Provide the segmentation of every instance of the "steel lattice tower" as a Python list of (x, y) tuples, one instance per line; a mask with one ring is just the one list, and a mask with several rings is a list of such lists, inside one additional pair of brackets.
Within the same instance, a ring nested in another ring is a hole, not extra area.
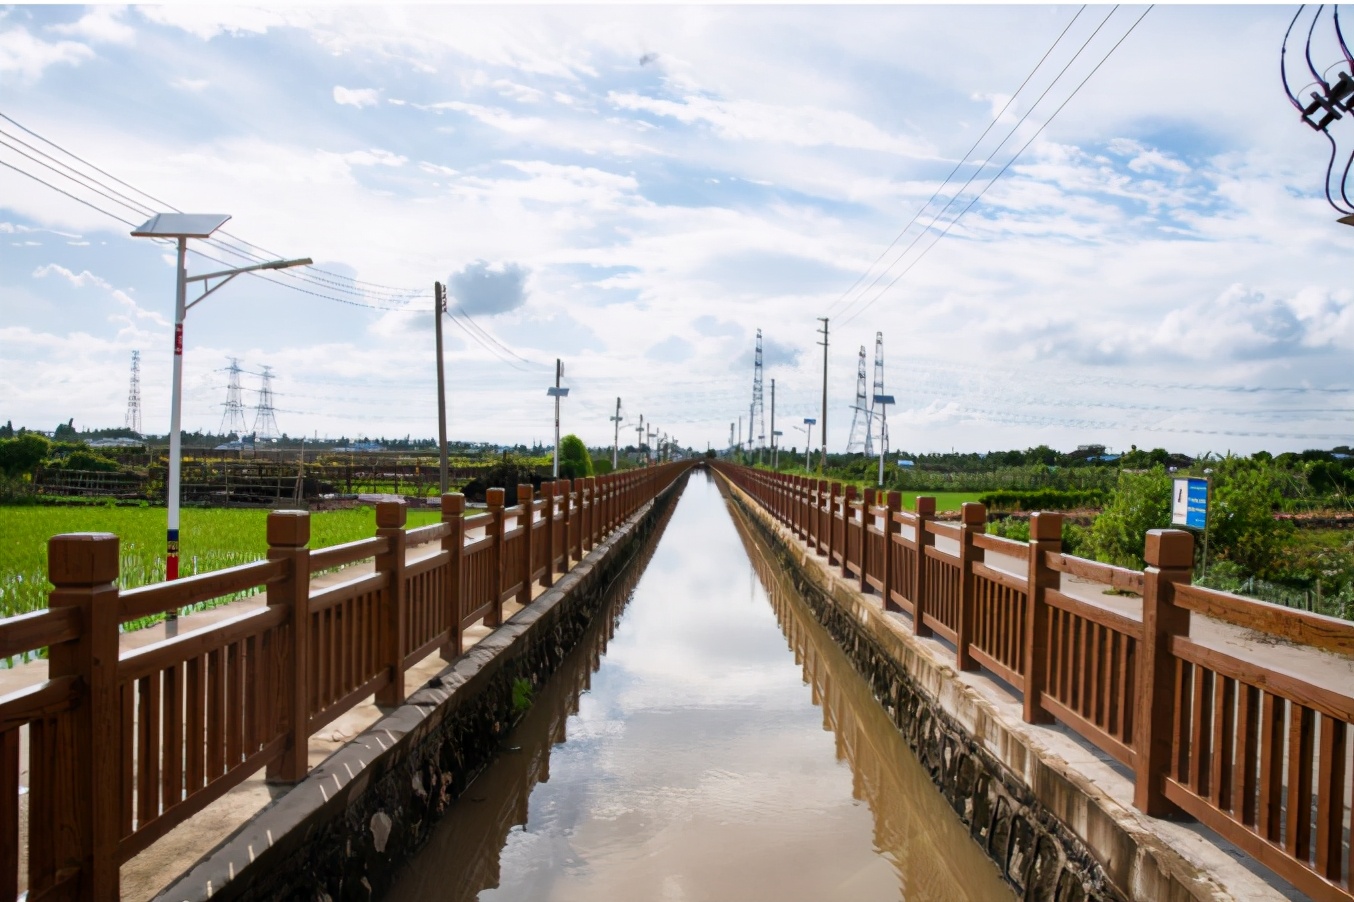
[(219, 431), (223, 435), (235, 434), (238, 438), (242, 438), (246, 430), (244, 411), (241, 393), (240, 378), (241, 371), (238, 359), (229, 357), (231, 365), (229, 370), (230, 378), (228, 388), (227, 399), (224, 405), (223, 417)]
[[(870, 424), (873, 425), (873, 416), (874, 398), (885, 394), (884, 379), (884, 364), (882, 331), (876, 333), (876, 338), (873, 391), (870, 400)], [(867, 449), (867, 455), (873, 453)]]
[(869, 400), (866, 396), (866, 348), (862, 345), (859, 349), (857, 386), (853, 417), (846, 452), (850, 453), (862, 450), (867, 457), (871, 454), (871, 432)]
[(763, 358), (762, 331), (758, 329), (756, 335), (753, 394), (750, 408), (749, 431), (749, 446), (751, 448), (755, 434), (758, 447), (765, 447), (765, 413), (763, 403)]
[(255, 441), (262, 439), (275, 439), (281, 436), (276, 422), (271, 385), (272, 374), (269, 366), (263, 366), (261, 376), (262, 380), (254, 425), (254, 435)]
[(137, 435), (141, 435), (141, 406), (139, 373), (140, 369), (140, 359), (139, 350), (133, 350), (132, 353), (128, 402), (125, 422), (125, 426)]

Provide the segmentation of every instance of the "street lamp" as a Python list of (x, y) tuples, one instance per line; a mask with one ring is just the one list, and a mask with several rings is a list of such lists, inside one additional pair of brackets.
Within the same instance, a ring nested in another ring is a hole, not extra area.
[(778, 471), (778, 458), (779, 446), (776, 441), (777, 437), (783, 436), (783, 432), (779, 430), (772, 430), (773, 454), (773, 470)]
[(806, 434), (806, 459), (805, 468), (807, 473), (810, 466), (810, 448), (812, 444), (811, 438), (812, 426), (816, 424), (816, 418), (804, 418), (803, 421)]
[(556, 385), (548, 388), (547, 395), (554, 398), (555, 418), (555, 432), (553, 470), (553, 478), (558, 480), (559, 476), (560, 415), (560, 398), (568, 396), (569, 389), (560, 387), (563, 372), (562, 361), (557, 358), (556, 377)]
[[(169, 458), (167, 482), (168, 525), (167, 530), (166, 579), (173, 580), (178, 578), (178, 561), (181, 455), (181, 392), (184, 319), (187, 311), (239, 274), (252, 271), (281, 269), (312, 264), (312, 259), (279, 260), (189, 277), (186, 272), (186, 243), (189, 238), (207, 239), (231, 217), (223, 214), (199, 214), (164, 213), (156, 215), (130, 233), (134, 237), (145, 237), (177, 240), (176, 294)], [(203, 282), (203, 293), (190, 303), (185, 300), (188, 282)], [(214, 285), (207, 284), (214, 279), (220, 280)]]
[(886, 405), (895, 404), (894, 395), (875, 394), (872, 402), (880, 408), (881, 425), (880, 442), (880, 449), (878, 485), (881, 489), (884, 485), (884, 459), (887, 440)]

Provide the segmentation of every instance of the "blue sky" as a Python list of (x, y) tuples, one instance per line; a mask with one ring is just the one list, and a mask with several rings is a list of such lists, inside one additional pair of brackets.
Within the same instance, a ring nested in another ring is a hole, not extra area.
[[(184, 427), (219, 427), (232, 356), (251, 375), (271, 366), (279, 427), (291, 435), (436, 435), (431, 283), (451, 282), (475, 326), (446, 323), (452, 437), (503, 442), (550, 440), (554, 358), (565, 360), (564, 429), (607, 445), (617, 395), (632, 441), (638, 416), (693, 446), (726, 445), (730, 423), (749, 412), (754, 334), (761, 328), (786, 444), (804, 444), (793, 424), (819, 413), (822, 365), (815, 317), (830, 316), (829, 443), (839, 451), (848, 440), (858, 349), (884, 334), (892, 446), (919, 451), (1100, 443), (1211, 452), (1296, 449), (1354, 442), (1354, 228), (1337, 224), (1322, 195), (1325, 141), (1298, 122), (1278, 83), (1278, 53), (1293, 7), (1156, 6), (1073, 97), (1074, 90), (1143, 13), (1144, 7), (1004, 6), (249, 7), (0, 7), (0, 158), (103, 208), (101, 213), (0, 166), (0, 417), (34, 428), (122, 425), (132, 349), (142, 351), (143, 428), (168, 430), (174, 266), (167, 248), (126, 234), (155, 210), (231, 213), (226, 244), (200, 249), (234, 266), (243, 241), (257, 258), (312, 256), (315, 268), (271, 279), (242, 276), (190, 312), (186, 326)], [(1065, 28), (1065, 35), (984, 139), (936, 204), (925, 206)], [(938, 234), (1026, 143), (1022, 155), (937, 242)], [(78, 185), (22, 154), (79, 167), (91, 178)], [(978, 175), (931, 231), (921, 229), (974, 173)], [(189, 273), (222, 268), (194, 254)], [(258, 376), (244, 376), (246, 403), (256, 398)], [(47, 141), (104, 170), (87, 170)]]

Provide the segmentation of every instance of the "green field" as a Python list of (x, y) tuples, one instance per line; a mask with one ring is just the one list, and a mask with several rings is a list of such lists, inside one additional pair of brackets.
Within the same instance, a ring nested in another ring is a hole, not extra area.
[[(49, 587), (46, 578), (48, 537), (71, 532), (112, 532), (121, 538), (121, 588), (132, 588), (164, 579), (166, 512), (164, 508), (0, 506), (0, 618), (44, 608)], [(266, 555), (266, 510), (189, 508), (182, 510), (180, 536), (180, 574), (186, 576), (262, 559)], [(311, 514), (311, 548), (319, 548), (375, 535), (375, 509), (369, 507)], [(438, 521), (437, 510), (410, 512), (410, 528)]]

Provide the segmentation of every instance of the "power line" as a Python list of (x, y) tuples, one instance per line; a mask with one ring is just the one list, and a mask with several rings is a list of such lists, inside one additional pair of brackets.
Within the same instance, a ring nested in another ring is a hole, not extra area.
[[(882, 278), (908, 254), (946, 212), (952, 207), (997, 154), (1029, 118), (1101, 31), (1118, 9), (1117, 4), (1096, 27), (1028, 109), (1008, 131), (983, 164), (978, 166), (963, 184), (931, 218), (929, 222), (916, 234), (908, 245), (895, 258), (858, 296), (843, 309), (843, 316), (863, 300), (867, 292), (876, 286)], [(842, 323), (847, 325), (854, 317), (853, 313)]]
[(943, 231), (912, 260), (904, 270), (900, 273), (863, 306), (847, 316), (842, 325), (848, 324), (885, 294), (925, 256), (976, 203), (1038, 137), (1095, 74), (1144, 19), (1155, 6), (1151, 5), (1145, 10), (1063, 102), (1052, 113), (1001, 169), (955, 217), (947, 223)]
[(885, 249), (841, 296), (831, 304), (826, 312), (830, 315), (835, 307), (849, 296), (856, 288), (896, 245), (927, 208), (933, 203), (955, 175), (1014, 102), (1021, 92), (1045, 62), (1086, 8), (1084, 4), (1073, 17), (1005, 104), (946, 177), (930, 198), (924, 203)]

